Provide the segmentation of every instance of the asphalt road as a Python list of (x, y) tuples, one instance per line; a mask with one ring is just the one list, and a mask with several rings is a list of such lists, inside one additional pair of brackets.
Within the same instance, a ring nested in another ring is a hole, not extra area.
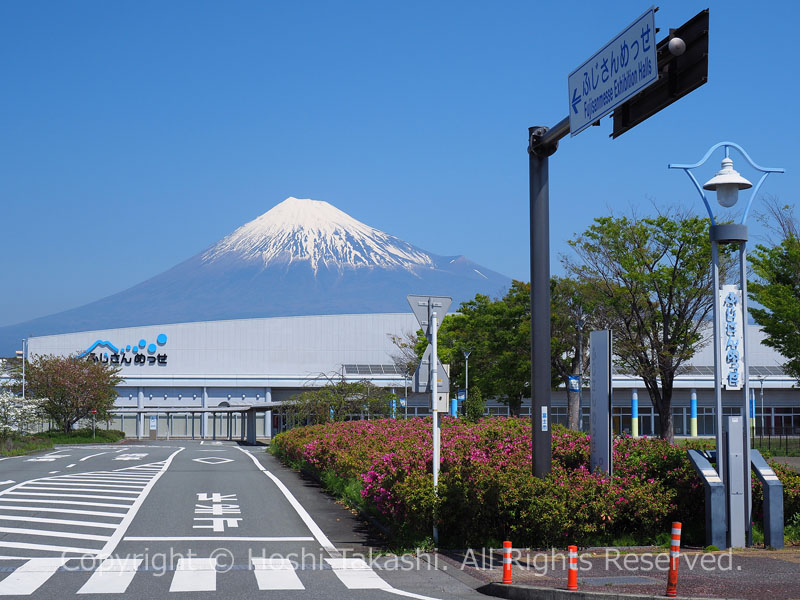
[(358, 523), (349, 513), (265, 454), (263, 447), (248, 448), (229, 442), (180, 441), (102, 446), (59, 447), (55, 451), (29, 456), (0, 459), (0, 594), (52, 599), (80, 595), (114, 598), (220, 597), (239, 598), (385, 599), (392, 596), (419, 598), (486, 598), (464, 583), (452, 566), (434, 565), (423, 559), (368, 555)]

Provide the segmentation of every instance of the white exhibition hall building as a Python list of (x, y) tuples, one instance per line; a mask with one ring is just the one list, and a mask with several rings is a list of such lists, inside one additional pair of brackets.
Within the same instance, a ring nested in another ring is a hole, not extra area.
[[(113, 329), (35, 337), (28, 340), (28, 356), (74, 354), (120, 366), (123, 382), (119, 385), (113, 420), (104, 426), (122, 430), (129, 436), (229, 438), (234, 437), (269, 437), (284, 426), (279, 405), (294, 394), (338, 380), (355, 381), (366, 380), (409, 397), (407, 406), (399, 412), (410, 417), (430, 414), (427, 396), (405, 393), (409, 380), (392, 360), (397, 351), (391, 336), (404, 336), (419, 329), (415, 317), (411, 314), (360, 314), (284, 317), (185, 323)], [(750, 385), (754, 395), (756, 427), (763, 430), (800, 428), (800, 392), (781, 367), (782, 356), (762, 344), (763, 333), (753, 325), (748, 327)], [(714, 435), (715, 420), (712, 344), (706, 343), (677, 378), (673, 400), (673, 417), (676, 436), (690, 434), (691, 396), (696, 391), (697, 435)], [(639, 435), (651, 435), (659, 433), (658, 417), (652, 407), (641, 380), (615, 371), (613, 378), (612, 418), (615, 432), (631, 432), (631, 399), (635, 389), (638, 393)], [(566, 392), (553, 392), (551, 421), (566, 423)], [(723, 414), (736, 414), (741, 410), (742, 392), (723, 391)], [(509, 414), (506, 405), (489, 401), (485, 412), (492, 415)], [(588, 389), (584, 391), (584, 423), (588, 422)], [(530, 402), (523, 403), (522, 415), (530, 414)]]

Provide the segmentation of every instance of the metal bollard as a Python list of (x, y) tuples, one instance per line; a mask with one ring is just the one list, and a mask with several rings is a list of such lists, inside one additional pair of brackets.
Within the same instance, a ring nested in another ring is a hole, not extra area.
[(511, 541), (503, 541), (503, 584), (512, 584), (512, 577), (511, 566), (512, 560), (511, 555), (512, 549), (512, 545)]
[(666, 593), (666, 597), (677, 597), (677, 592), (678, 566), (679, 565), (681, 528), (682, 526), (680, 522), (673, 522), (672, 525), (671, 535), (670, 560)]
[(569, 565), (568, 563), (568, 577), (567, 590), (572, 591), (577, 591), (578, 588), (577, 583), (577, 565), (578, 559), (577, 550), (577, 546), (571, 544), (568, 548)]

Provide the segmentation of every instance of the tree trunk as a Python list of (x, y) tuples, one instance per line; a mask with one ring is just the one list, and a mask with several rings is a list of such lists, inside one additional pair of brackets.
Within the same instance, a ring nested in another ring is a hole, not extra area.
[(580, 416), (581, 411), (580, 406), (580, 393), (575, 391), (570, 391), (568, 381), (567, 383), (568, 414), (568, 428), (576, 431), (580, 429)]

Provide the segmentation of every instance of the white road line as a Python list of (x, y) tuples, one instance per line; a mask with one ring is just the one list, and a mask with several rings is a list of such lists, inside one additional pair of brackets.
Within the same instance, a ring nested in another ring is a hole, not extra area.
[(60, 472), (57, 470), (49, 472), (49, 474), (53, 474), (58, 473)]
[[(304, 508), (280, 480), (265, 468), (256, 458), (252, 453), (238, 446), (240, 451), (249, 456), (259, 470), (269, 477), (281, 491), (320, 544), (333, 559), (340, 559), (341, 553), (337, 550)], [(419, 600), (439, 600), (435, 598), (416, 594), (395, 588), (391, 586), (387, 583), (383, 581), (384, 585), (379, 588), (387, 592), (399, 595), (415, 598)], [(358, 579), (366, 583), (367, 577), (359, 578)], [(381, 578), (375, 574), (378, 579)]]
[(139, 558), (109, 559), (103, 561), (85, 584), (76, 593), (81, 594), (122, 593), (126, 591), (143, 560)]
[(106, 543), (101, 552), (101, 557), (108, 558), (124, 535), (150, 491), (167, 470), (175, 456), (186, 448), (180, 447), (175, 451), (165, 460), (158, 463), (163, 465), (154, 477), (150, 480), (137, 498), (133, 503), (123, 519), (119, 527), (112, 536), (110, 540)]
[(138, 481), (146, 481), (150, 479), (152, 475), (125, 473), (101, 472), (86, 472), (82, 473), (76, 473), (64, 474), (57, 477), (57, 479), (65, 479), (86, 478), (102, 480)]
[[(112, 512), (92, 511), (58, 508), (51, 508), (31, 506), (8, 506), (0, 504), (0, 510), (12, 510), (38, 512), (48, 512), (68, 514), (76, 514), (96, 516), (116, 517), (121, 518), (124, 516), (124, 512), (118, 513)], [(1, 503), (4, 500), (0, 499)]]
[(34, 558), (17, 568), (7, 577), (0, 582), (0, 595), (29, 595), (34, 592), (44, 583), (61, 567), (66, 563), (67, 558)]
[(0, 521), (21, 521), (28, 522), (45, 523), (82, 526), (93, 528), (102, 528), (115, 529), (118, 524), (100, 523), (62, 519), (57, 519), (16, 515), (10, 515), (0, 514)]
[(13, 548), (24, 549), (43, 550), (64, 553), (71, 553), (83, 555), (88, 555), (95, 556), (99, 551), (95, 548), (87, 548), (40, 544), (21, 542), (11, 542), (3, 540), (0, 540), (0, 548)]
[(272, 480), (295, 510), (316, 539), (325, 550), (332, 556), (339, 557), (340, 553), (322, 531), (302, 505), (297, 500), (294, 496), (282, 482), (265, 468), (249, 451), (238, 448), (245, 454), (250, 457), (259, 470)]
[(65, 498), (87, 498), (96, 499), (119, 500), (129, 501), (133, 499), (129, 497), (104, 496), (84, 494), (66, 494), (62, 493), (58, 494), (50, 493), (40, 493), (20, 491), (12, 491), (7, 494), (44, 497)]
[(67, 465), (66, 468), (71, 468), (77, 465), (75, 464), (77, 463), (72, 463), (74, 464)]
[(98, 482), (125, 483), (138, 484), (145, 485), (151, 478), (151, 476), (124, 477), (120, 476), (113, 477), (109, 476), (96, 476), (74, 475), (61, 475), (47, 479), (66, 482), (75, 481), (81, 481), (85, 480)]
[(0, 485), (3, 485), (15, 483), (15, 480), (8, 480), (0, 482)]
[(111, 537), (91, 534), (86, 534), (63, 531), (55, 531), (43, 529), (13, 528), (9, 527), (0, 527), (0, 533), (25, 534), (35, 536), (68, 538), (105, 542)]
[(124, 541), (242, 541), (273, 542), (293, 542), (314, 541), (314, 538), (309, 536), (305, 537), (261, 537), (239, 536), (224, 537), (212, 536), (175, 536), (171, 537), (137, 536), (125, 536)]
[(253, 557), (251, 559), (259, 590), (300, 590), (305, 589), (302, 583), (296, 573), (290, 559), (281, 558), (273, 559)]
[(98, 482), (94, 480), (70, 479), (71, 480), (57, 479), (46, 479), (42, 480), (28, 482), (28, 485), (44, 486), (45, 485), (62, 485), (71, 486), (71, 489), (104, 488), (111, 488), (115, 491), (120, 490), (136, 490), (136, 493), (145, 487), (142, 485), (132, 485), (120, 483), (114, 483)]
[(386, 589), (392, 587), (387, 583), (362, 559), (354, 558), (329, 558), (324, 560), (332, 567), (334, 572), (341, 582), (349, 589)]
[(178, 560), (177, 567), (170, 586), (170, 592), (183, 592), (216, 591), (216, 557), (212, 558), (182, 558)]
[[(126, 504), (100, 503), (94, 502), (75, 501), (55, 500), (22, 499), (1, 497), (0, 502), (40, 503), (49, 504), (60, 504), (86, 506), (110, 507), (127, 509), (132, 505)], [(120, 513), (121, 515), (125, 513)]]
[(393, 594), (416, 599), (421, 600), (439, 600), (439, 599), (410, 592), (392, 587), (383, 589), (383, 591)]
[[(81, 484), (70, 487), (64, 487), (47, 485), (48, 482), (32, 482), (29, 484), (33, 490), (62, 491), (66, 491), (70, 492), (79, 491), (89, 491), (99, 493), (113, 493), (120, 494), (137, 495), (139, 491), (126, 490), (122, 489), (108, 489), (90, 484)], [(16, 488), (19, 490), (25, 488)]]
[(101, 452), (95, 454), (89, 455), (80, 459), (80, 462), (86, 461), (88, 459), (93, 457), (98, 456), (109, 453), (107, 452)]

